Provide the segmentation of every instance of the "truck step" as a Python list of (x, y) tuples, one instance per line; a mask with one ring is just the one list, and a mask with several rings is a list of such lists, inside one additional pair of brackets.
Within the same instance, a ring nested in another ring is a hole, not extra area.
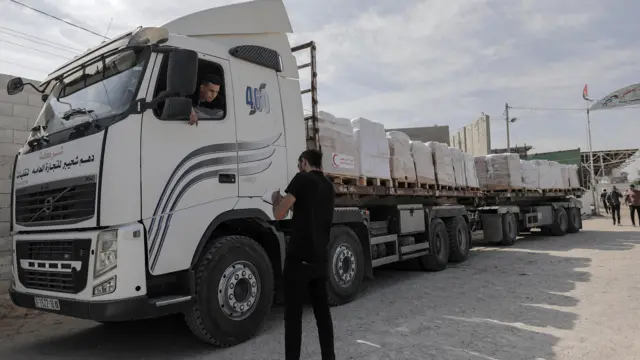
[(391, 255), (386, 257), (373, 260), (372, 263), (372, 267), (377, 267), (399, 261), (399, 256), (397, 255)]
[(397, 241), (397, 235), (393, 234), (389, 235), (386, 235), (374, 237), (373, 236), (370, 240), (370, 244), (373, 245), (389, 242), (393, 242)]

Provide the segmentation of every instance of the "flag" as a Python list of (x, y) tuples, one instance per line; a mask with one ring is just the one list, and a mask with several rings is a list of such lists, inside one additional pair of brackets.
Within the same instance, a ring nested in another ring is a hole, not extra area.
[(586, 83), (583, 90), (583, 99), (589, 101), (591, 100), (588, 97), (588, 86)]

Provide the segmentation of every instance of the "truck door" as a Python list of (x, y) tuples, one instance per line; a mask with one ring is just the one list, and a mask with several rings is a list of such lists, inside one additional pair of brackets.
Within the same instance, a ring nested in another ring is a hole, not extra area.
[(265, 191), (279, 189), (284, 190), (287, 184), (287, 163), (285, 143), (284, 124), (279, 86), (275, 70), (254, 64), (244, 60), (232, 58), (231, 63), (233, 73), (234, 95), (236, 110), (236, 128), (238, 144), (254, 144), (253, 150), (238, 153), (239, 172), (239, 197), (258, 197), (263, 195)]
[[(199, 53), (198, 79), (212, 75), (218, 76), (223, 82), (215, 102), (223, 111), (223, 115), (214, 117), (200, 112), (198, 125), (189, 125), (187, 120), (162, 120), (158, 118), (159, 110), (147, 110), (143, 116), (141, 147), (142, 215), (147, 231), (147, 245), (150, 273), (161, 274), (181, 269), (188, 265), (197, 244), (210, 222), (220, 213), (233, 208), (237, 202), (238, 190), (238, 165), (236, 137), (235, 112), (232, 106), (227, 107), (226, 103), (231, 104), (233, 91), (228, 60)], [(158, 54), (147, 100), (149, 101), (166, 88), (167, 63), (169, 55)], [(199, 87), (193, 91), (199, 94)]]

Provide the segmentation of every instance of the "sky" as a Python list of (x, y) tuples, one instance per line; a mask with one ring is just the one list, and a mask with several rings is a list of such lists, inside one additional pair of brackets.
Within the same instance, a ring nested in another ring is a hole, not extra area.
[[(347, 0), (284, 0), (294, 29), (290, 39), (293, 45), (314, 40), (318, 47), (319, 108), (347, 118), (364, 117), (383, 123), (387, 128), (416, 126), (449, 125), (452, 132), (477, 119), (483, 112), (491, 117), (492, 148), (506, 147), (505, 102), (514, 107), (509, 114), (518, 120), (510, 126), (511, 145), (532, 145), (533, 153), (576, 148), (587, 149), (586, 112), (567, 110), (527, 110), (515, 108), (556, 109), (583, 109), (586, 105), (581, 95), (584, 85), (588, 83), (590, 96), (597, 99), (620, 87), (639, 82), (640, 34), (640, 1), (630, 0), (601, 1), (591, 0)], [(32, 11), (6, 0), (0, 0), (0, 72), (38, 80), (79, 52), (100, 42), (102, 38)], [(242, 1), (226, 0), (19, 0), (24, 3), (101, 34), (114, 36), (138, 26), (157, 26), (179, 16), (212, 7)], [(593, 149), (640, 148), (640, 108), (591, 112)], [(46, 39), (40, 43), (25, 40), (16, 31)]]

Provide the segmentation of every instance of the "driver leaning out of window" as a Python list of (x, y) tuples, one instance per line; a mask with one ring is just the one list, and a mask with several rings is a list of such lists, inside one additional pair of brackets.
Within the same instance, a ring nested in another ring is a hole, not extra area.
[(189, 125), (195, 125), (197, 126), (199, 118), (208, 118), (219, 119), (223, 117), (224, 113), (222, 109), (217, 108), (214, 102), (218, 95), (223, 81), (218, 76), (209, 74), (211, 75), (206, 75), (200, 80), (198, 89), (191, 98), (193, 106), (189, 121)]

